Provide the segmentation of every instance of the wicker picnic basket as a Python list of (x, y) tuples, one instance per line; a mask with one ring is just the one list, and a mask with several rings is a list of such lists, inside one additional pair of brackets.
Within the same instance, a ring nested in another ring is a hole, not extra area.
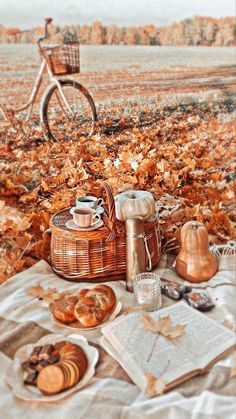
[[(66, 227), (66, 222), (72, 218), (68, 208), (56, 213), (50, 220), (50, 226), (52, 234), (51, 243), (51, 263), (53, 268), (56, 273), (66, 279), (76, 282), (102, 282), (114, 280), (124, 279), (126, 267), (125, 256), (125, 223), (118, 221), (115, 217), (115, 204), (111, 188), (106, 182), (103, 186), (106, 193), (105, 211), (102, 217), (104, 226), (96, 230), (90, 231), (81, 231), (71, 230)], [(148, 269), (152, 269), (159, 261), (161, 247), (158, 221), (155, 214), (152, 218), (145, 222), (145, 242), (151, 265)]]

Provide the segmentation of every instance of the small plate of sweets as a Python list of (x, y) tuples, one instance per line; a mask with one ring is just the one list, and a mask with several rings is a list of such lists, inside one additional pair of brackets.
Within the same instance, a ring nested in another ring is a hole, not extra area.
[(29, 344), (22, 347), (16, 352), (13, 362), (8, 369), (6, 373), (6, 382), (12, 389), (15, 396), (23, 400), (30, 401), (47, 402), (59, 400), (66, 397), (85, 386), (95, 374), (95, 367), (99, 357), (97, 349), (90, 345), (84, 337), (79, 335), (71, 335), (65, 338), (59, 335), (50, 334), (42, 338), (35, 344)]
[(49, 304), (49, 310), (54, 321), (54, 322), (63, 327), (79, 331), (92, 330), (100, 327), (110, 322), (120, 313), (122, 306), (121, 302), (117, 301), (116, 296), (112, 288), (105, 284), (100, 284), (92, 288), (86, 288), (70, 294), (64, 295), (62, 299), (53, 303)]

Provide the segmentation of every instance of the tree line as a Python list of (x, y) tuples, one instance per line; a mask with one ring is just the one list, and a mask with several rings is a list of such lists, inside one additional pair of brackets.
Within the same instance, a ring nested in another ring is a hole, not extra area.
[[(120, 27), (113, 25), (104, 26), (102, 23), (97, 21), (91, 24), (77, 25), (69, 25), (62, 27), (51, 25), (50, 32), (52, 42), (66, 42), (79, 40), (81, 44), (135, 45), (171, 45), (175, 46), (186, 45), (221, 46), (232, 46), (236, 45), (236, 20), (232, 17), (217, 19), (209, 17), (200, 17), (196, 16), (179, 22), (176, 22), (168, 26), (159, 27), (153, 24), (134, 27)], [(43, 28), (39, 27), (35, 28), (31, 31), (25, 31), (14, 36), (8, 35), (9, 29), (0, 24), (0, 42), (21, 43), (35, 43), (38, 37), (43, 34)]]

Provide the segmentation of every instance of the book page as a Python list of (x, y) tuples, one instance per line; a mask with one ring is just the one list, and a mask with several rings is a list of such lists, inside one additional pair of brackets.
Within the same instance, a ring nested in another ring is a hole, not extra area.
[[(164, 381), (168, 383), (191, 371), (200, 367), (194, 362), (177, 346), (162, 336), (148, 331), (145, 327), (143, 322), (141, 313), (131, 313), (103, 328), (102, 332), (106, 338), (113, 346), (115, 350), (119, 355), (123, 363), (127, 366), (126, 370), (136, 384), (140, 387), (140, 381), (145, 372), (150, 372), (157, 377), (161, 376)], [(165, 316), (164, 310), (159, 310), (158, 315), (162, 312)], [(144, 380), (143, 385), (147, 381)], [(135, 371), (135, 376), (133, 375)]]
[(235, 345), (236, 341), (235, 333), (231, 331), (206, 315), (192, 308), (185, 303), (181, 302), (170, 307), (170, 314), (172, 318), (175, 318), (178, 323), (186, 324), (186, 333), (181, 338), (178, 343), (178, 345), (186, 354), (189, 357), (193, 360), (199, 360), (202, 369), (206, 367), (207, 365), (221, 354), (231, 347)]
[[(198, 372), (203, 368), (215, 357), (234, 344), (234, 334), (213, 320), (191, 308), (184, 301), (150, 314), (155, 319), (168, 315), (171, 317), (173, 324), (182, 324), (186, 325), (185, 333), (180, 337), (176, 343), (169, 341), (164, 337), (149, 331), (145, 327), (143, 322), (141, 313), (132, 313), (117, 320), (102, 329), (102, 333), (114, 348), (127, 372), (139, 387), (144, 386), (145, 382), (144, 372), (150, 372), (157, 377), (161, 377), (167, 384), (186, 374), (194, 371)], [(223, 343), (221, 339), (225, 339)]]
[(99, 338), (99, 342), (100, 346), (108, 352), (121, 366), (127, 373), (131, 378), (133, 381), (141, 391), (145, 392), (145, 390), (147, 382), (144, 373), (141, 368), (139, 368), (132, 358), (129, 358), (129, 356), (121, 356), (119, 351), (115, 349), (113, 345), (104, 337), (106, 336), (103, 336)]

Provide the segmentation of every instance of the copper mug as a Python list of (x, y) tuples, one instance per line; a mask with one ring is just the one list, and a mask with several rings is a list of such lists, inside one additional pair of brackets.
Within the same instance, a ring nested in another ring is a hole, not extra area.
[(92, 208), (78, 208), (80, 209), (76, 209), (73, 214), (73, 220), (75, 224), (79, 227), (85, 228), (87, 227), (91, 227), (101, 219), (100, 215), (96, 213), (96, 210)]

